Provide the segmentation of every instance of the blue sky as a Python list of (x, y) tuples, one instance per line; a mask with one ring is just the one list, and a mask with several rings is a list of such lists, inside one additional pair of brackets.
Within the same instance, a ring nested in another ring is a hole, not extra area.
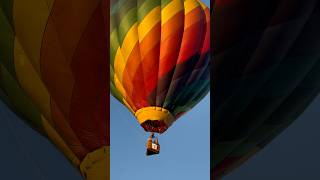
[(125, 179), (139, 180), (150, 179), (147, 177), (153, 177), (152, 180), (177, 179), (191, 180), (198, 179), (209, 179), (210, 163), (210, 139), (210, 129), (209, 125), (210, 121), (210, 99), (209, 95), (192, 110), (182, 117), (171, 127), (163, 135), (159, 136), (159, 142), (161, 146), (161, 152), (158, 156), (146, 157), (145, 152), (145, 144), (149, 134), (144, 132), (133, 115), (126, 110), (118, 101), (112, 98), (110, 102), (111, 106), (111, 152), (111, 180), (127, 180)]

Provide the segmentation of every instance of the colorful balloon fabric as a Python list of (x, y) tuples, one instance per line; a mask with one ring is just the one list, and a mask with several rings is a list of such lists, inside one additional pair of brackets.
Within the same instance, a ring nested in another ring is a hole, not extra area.
[(109, 11), (107, 7), (107, 1), (95, 0), (1, 0), (0, 6), (0, 97), (6, 104), (31, 126), (50, 139), (70, 160), (73, 164), (80, 168), (83, 175), (90, 179), (106, 179), (108, 175), (107, 169), (109, 158), (109, 124), (108, 119), (109, 115), (108, 54), (108, 31), (107, 16)]
[(135, 115), (141, 125), (146, 131), (162, 133), (179, 117), (198, 103), (209, 91), (209, 80), (210, 70), (209, 66), (210, 34), (210, 13), (208, 8), (199, 0), (113, 0), (111, 2), (110, 47), (110, 81), (111, 93)]
[(302, 114), (315, 97), (320, 93), (320, 2), (316, 0), (307, 0), (303, 1), (295, 0), (280, 0), (275, 1), (265, 0), (256, 1), (244, 0), (216, 0), (213, 9), (214, 16), (213, 27), (214, 34), (213, 49), (214, 63), (212, 72), (213, 82), (213, 106), (211, 106), (212, 117), (211, 126), (211, 162), (212, 166), (211, 173), (213, 179), (218, 179), (240, 165), (263, 148)]

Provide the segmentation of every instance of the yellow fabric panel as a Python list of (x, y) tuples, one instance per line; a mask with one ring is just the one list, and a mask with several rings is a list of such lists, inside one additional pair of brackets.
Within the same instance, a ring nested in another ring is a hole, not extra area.
[(136, 111), (135, 115), (140, 124), (144, 123), (145, 121), (150, 120), (163, 121), (168, 127), (173, 123), (174, 119), (173, 115), (170, 112), (170, 111), (162, 107), (151, 106), (149, 107), (145, 107), (140, 109)]
[(202, 8), (196, 0), (186, 0), (185, 4), (185, 8), (189, 10), (187, 11), (189, 12), (185, 11), (185, 15), (186, 21), (185, 19), (184, 29), (188, 29), (188, 28), (201, 20), (203, 21), (207, 21), (205, 19), (205, 13), (199, 11), (191, 12), (193, 10), (197, 8), (202, 9)]
[(16, 37), (14, 45), (14, 62), (16, 73), (17, 78), (19, 82), (22, 87), (31, 98), (35, 104), (40, 110), (43, 115), (49, 120), (51, 124), (53, 124), (51, 119), (50, 96), (46, 88), (40, 78), (35, 69), (32, 65), (29, 59), (26, 55), (20, 43)]
[(182, 11), (184, 11), (184, 4), (180, 1), (182, 0), (172, 0), (172, 2), (171, 2), (163, 9), (162, 10), (161, 16), (162, 14), (161, 21), (162, 25), (163, 25), (170, 19), (179, 12)]
[(24, 48), (24, 50), (28, 57), (38, 74), (40, 74), (40, 53), (42, 41), (43, 33), (44, 33), (50, 11), (50, 6), (48, 6), (48, 1), (40, 0), (15, 0), (13, 10), (13, 18), (16, 36), (17, 36), (21, 44)]
[(160, 22), (161, 18), (160, 13), (161, 15), (161, 9), (159, 5), (158, 7), (156, 7), (147, 15), (145, 17), (140, 23), (138, 28), (139, 38), (139, 42), (142, 42), (145, 37), (151, 30), (154, 26)]
[(45, 117), (42, 116), (42, 124), (45, 131), (51, 141), (57, 146), (59, 150), (61, 150), (68, 159), (77, 167), (80, 165), (80, 161), (77, 157), (67, 145), (61, 137), (56, 131), (48, 122), (45, 118)]
[(118, 78), (116, 74), (114, 76), (114, 83), (116, 88), (120, 93), (122, 96), (124, 104), (125, 104), (130, 111), (134, 114), (134, 112), (132, 108), (136, 108), (135, 107), (131, 107), (129, 103), (127, 102), (132, 100), (126, 98), (130, 98), (127, 95), (126, 91), (121, 83)]
[(193, 10), (194, 9), (198, 7), (199, 7), (200, 3), (199, 5), (199, 1), (195, 0), (185, 0), (184, 4), (185, 8), (185, 14), (187, 14)]
[(82, 174), (86, 179), (87, 180), (109, 180), (110, 178), (110, 146), (106, 146), (87, 154), (87, 155), (81, 163), (80, 165), (80, 169)]
[[(138, 26), (136, 22), (131, 28), (127, 34), (124, 40), (120, 50), (118, 51), (117, 52), (114, 65), (115, 72), (117, 75), (121, 84), (123, 81), (123, 72), (127, 63), (127, 61), (133, 49), (138, 42), (138, 35), (137, 37), (138, 31)], [(119, 54), (120, 52), (122, 55), (121, 57)]]
[[(122, 56), (121, 48), (119, 47), (116, 53), (114, 64), (114, 68), (115, 76), (119, 76), (117, 77), (120, 83), (122, 83), (123, 72), (125, 68), (126, 63), (125, 65), (123, 58), (124, 60), (123, 54)], [(121, 90), (119, 89), (118, 89), (119, 91)]]
[[(184, 14), (182, 15), (181, 13), (181, 15), (171, 19), (165, 23), (162, 23), (161, 32), (161, 41), (163, 42), (165, 41), (176, 32), (177, 32), (179, 28), (183, 28), (184, 26)], [(164, 58), (165, 55), (166, 57), (166, 53), (161, 53), (160, 59)]]
[(126, 91), (125, 90), (118, 78), (117, 75), (114, 75), (114, 82), (117, 89), (120, 93), (121, 93), (122, 97), (126, 99), (127, 97)]

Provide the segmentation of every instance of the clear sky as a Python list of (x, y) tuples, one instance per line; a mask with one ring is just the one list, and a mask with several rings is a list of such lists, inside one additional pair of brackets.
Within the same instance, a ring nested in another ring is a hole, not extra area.
[(200, 180), (209, 179), (210, 163), (210, 139), (210, 98), (208, 95), (204, 100), (199, 103), (195, 108), (182, 117), (171, 127), (163, 135), (159, 136), (159, 142), (161, 146), (161, 152), (158, 156), (148, 157), (145, 154), (145, 144), (149, 134), (145, 133), (133, 116), (116, 100), (112, 97), (110, 102), (111, 108), (111, 152), (111, 180), (140, 180), (149, 179), (150, 176), (154, 180), (173, 180), (177, 179), (192, 180), (198, 179)]

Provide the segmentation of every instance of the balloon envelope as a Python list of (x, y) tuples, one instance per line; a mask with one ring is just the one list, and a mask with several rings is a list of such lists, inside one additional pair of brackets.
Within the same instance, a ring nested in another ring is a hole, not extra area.
[[(107, 2), (96, 0), (70, 0), (66, 1), (50, 0), (38, 0), (24, 1), (2, 0), (0, 4), (0, 94), (1, 99), (35, 129), (53, 141), (57, 146), (75, 165), (81, 169), (83, 175), (90, 174), (91, 161), (94, 160), (102, 164), (106, 165), (109, 146), (109, 125), (108, 121), (109, 111), (108, 104), (109, 100), (108, 85), (108, 55), (107, 38), (108, 34), (107, 21)], [(98, 174), (105, 176), (105, 168)], [(88, 158), (89, 153), (91, 158)]]
[(111, 1), (110, 54), (110, 81), (111, 93), (135, 115), (141, 125), (146, 131), (162, 133), (180, 116), (199, 102), (209, 92), (209, 77), (210, 71), (209, 67), (210, 31), (210, 15), (209, 10), (200, 0), (175, 0), (171, 1), (163, 0), (159, 1), (149, 0), (121, 0), (117, 1)]
[(296, 0), (292, 1), (251, 1), (247, 0), (239, 1), (230, 1), (216, 0), (213, 8), (214, 18), (213, 23), (215, 35), (213, 43), (214, 58), (213, 73), (213, 97), (211, 132), (211, 152), (212, 174), (213, 178), (222, 176), (240, 165), (266, 145), (296, 119), (308, 106), (319, 93), (320, 89), (320, 37), (319, 33), (320, 29), (320, 3), (315, 0), (300, 1)]

